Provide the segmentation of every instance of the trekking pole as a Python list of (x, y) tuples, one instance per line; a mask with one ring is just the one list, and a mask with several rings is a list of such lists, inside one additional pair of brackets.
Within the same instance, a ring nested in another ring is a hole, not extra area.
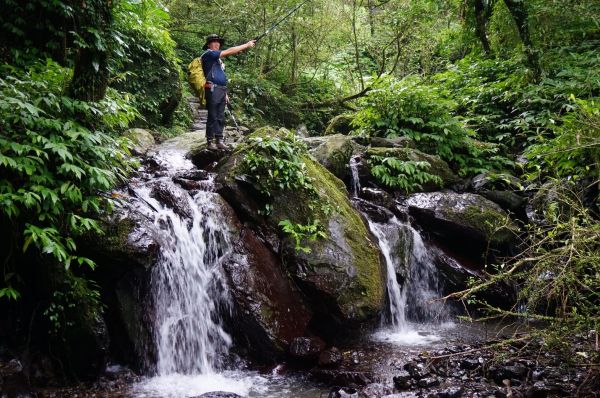
[(226, 105), (226, 109), (228, 110), (229, 114), (233, 121), (237, 131), (240, 133), (240, 129), (237, 121), (235, 117), (230, 103), (228, 102)]
[(253, 39), (257, 42), (260, 41), (260, 40), (272, 31), (283, 22), (302, 7), (305, 4), (311, 0), (305, 0), (296, 6), (287, 14), (282, 18), (274, 23), (268, 30)]

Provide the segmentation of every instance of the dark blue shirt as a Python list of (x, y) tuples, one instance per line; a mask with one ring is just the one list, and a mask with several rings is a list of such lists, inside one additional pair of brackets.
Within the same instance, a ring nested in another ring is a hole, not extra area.
[(221, 51), (217, 50), (207, 50), (202, 56), (202, 65), (206, 80), (215, 84), (223, 86), (227, 86), (227, 80), (224, 69), (220, 61), (220, 57)]

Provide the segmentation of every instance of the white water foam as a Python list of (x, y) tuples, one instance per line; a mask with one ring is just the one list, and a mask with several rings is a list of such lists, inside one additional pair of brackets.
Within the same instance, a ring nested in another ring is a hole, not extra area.
[(359, 195), (361, 188), (360, 184), (360, 180), (358, 170), (358, 157), (351, 157), (349, 163), (349, 167), (351, 171), (351, 191), (352, 197), (357, 198)]
[[(389, 307), (387, 317), (381, 329), (371, 337), (376, 341), (388, 342), (404, 346), (426, 345), (440, 340), (439, 329), (450, 326), (439, 324), (431, 326), (432, 322), (441, 322), (444, 318), (445, 310), (442, 304), (434, 301), (439, 295), (439, 284), (437, 276), (437, 271), (427, 248), (418, 232), (409, 225), (401, 222), (394, 216), (386, 223), (369, 221), (370, 230), (377, 237), (380, 248), (386, 262), (388, 303)], [(405, 269), (404, 282), (402, 287), (398, 281), (397, 271)], [(421, 323), (412, 323), (407, 320), (407, 315), (409, 311), (416, 316)]]

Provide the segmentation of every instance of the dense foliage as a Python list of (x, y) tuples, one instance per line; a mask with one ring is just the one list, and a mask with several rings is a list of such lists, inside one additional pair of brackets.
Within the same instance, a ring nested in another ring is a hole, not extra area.
[[(295, 129), (305, 124), (310, 135), (323, 135), (329, 120), (342, 113), (352, 118), (349, 134), (365, 145), (382, 138), (407, 137), (421, 151), (438, 156), (465, 180), (465, 187), (477, 174), (510, 182), (513, 192), (532, 200), (553, 186), (551, 199), (541, 218), (515, 215), (526, 234), (517, 256), (490, 264), (490, 281), (457, 296), (465, 299), (501, 279), (520, 287), (519, 301), (508, 315), (544, 318), (560, 336), (571, 330), (598, 330), (598, 253), (600, 146), (600, 3), (596, 0), (442, 0), (336, 1), (312, 0), (249, 51), (226, 60), (233, 108), (238, 120), (251, 127), (273, 124)], [(132, 125), (152, 128), (162, 136), (180, 132), (190, 121), (183, 80), (187, 64), (199, 54), (209, 32), (224, 35), (227, 46), (243, 43), (265, 31), (299, 1), (235, 0), (224, 2), (193, 2), (186, 0), (41, 0), (27, 1), (5, 0), (0, 12), (0, 222), (8, 226), (1, 236), (0, 306), (25, 301), (22, 321), (44, 314), (48, 328), (57, 335), (80, 323), (91, 323), (103, 305), (90, 271), (94, 263), (78, 251), (77, 238), (99, 230), (97, 219), (111, 208), (107, 192), (125, 177), (132, 161), (121, 134)], [(308, 151), (294, 135), (255, 138), (242, 165), (265, 198), (264, 216), (272, 215), (278, 191), (295, 191), (315, 199), (313, 213), (301, 220), (275, 220), (299, 250), (307, 250), (303, 243), (323, 236), (325, 229), (317, 215), (332, 210), (317, 203), (317, 193), (303, 160)], [(372, 157), (371, 172), (379, 184), (402, 195), (421, 189), (424, 184), (440, 185), (427, 162), (404, 161), (391, 157)], [(41, 279), (50, 281), (43, 292), (36, 289)]]
[[(262, 136), (251, 138), (250, 146), (243, 159), (242, 170), (247, 173), (267, 199), (262, 213), (266, 216), (270, 216), (276, 204), (278, 195), (286, 191), (293, 191), (297, 195), (304, 195), (308, 198), (312, 212), (317, 214), (323, 211), (329, 211), (328, 207), (316, 209), (319, 205), (319, 195), (313, 180), (309, 175), (304, 158), (307, 154), (306, 146), (298, 140), (296, 136), (289, 132), (285, 135), (272, 137)], [(277, 221), (282, 230), (293, 239), (297, 251), (310, 252), (310, 248), (303, 245), (307, 240), (313, 241), (326, 235), (325, 228), (317, 217), (303, 220), (292, 220), (286, 219)]]
[[(50, 2), (37, 0), (29, 2), (6, 1), (0, 9), (0, 221), (2, 225), (0, 249), (0, 322), (7, 325), (11, 343), (16, 345), (28, 343), (45, 352), (51, 346), (60, 348), (54, 355), (58, 361), (65, 361), (78, 350), (76, 341), (91, 341), (104, 306), (93, 272), (96, 264), (80, 252), (81, 241), (103, 233), (99, 222), (112, 208), (111, 189), (123, 182), (135, 163), (128, 149), (129, 142), (121, 134), (134, 125), (150, 126), (165, 131), (172, 126), (189, 122), (187, 105), (181, 106), (181, 83), (183, 76), (174, 50), (175, 44), (166, 28), (168, 13), (156, 2), (145, 1), (65, 0)], [(80, 373), (86, 370), (73, 364), (63, 363), (65, 372)]]

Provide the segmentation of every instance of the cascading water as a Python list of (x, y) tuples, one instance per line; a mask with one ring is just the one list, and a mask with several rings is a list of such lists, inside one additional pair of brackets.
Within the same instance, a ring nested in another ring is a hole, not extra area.
[[(421, 344), (436, 340), (436, 336), (424, 331), (425, 325), (444, 320), (446, 316), (444, 305), (433, 300), (440, 296), (440, 285), (436, 268), (432, 257), (419, 232), (406, 223), (402, 223), (397, 217), (393, 216), (386, 222), (376, 222), (371, 220), (366, 213), (370, 229), (377, 238), (381, 250), (385, 258), (387, 275), (387, 288), (389, 308), (383, 329), (374, 335), (377, 340), (391, 341), (402, 344)], [(403, 281), (401, 285), (398, 280), (399, 275)]]
[[(152, 267), (150, 292), (152, 299), (154, 350), (156, 358), (153, 375), (133, 386), (132, 396), (140, 398), (185, 398), (213, 391), (226, 391), (250, 397), (277, 398), (292, 396), (313, 398), (319, 396), (318, 390), (293, 378), (285, 378), (278, 375), (260, 375), (256, 372), (226, 368), (225, 361), (233, 341), (224, 328), (221, 315), (231, 314), (232, 305), (222, 267), (232, 249), (233, 235), (223, 219), (222, 198), (215, 192), (211, 178), (198, 184), (199, 189), (192, 194), (173, 183), (172, 177), (191, 170), (194, 166), (185, 157), (185, 149), (192, 133), (162, 144), (153, 158), (161, 168), (160, 172), (132, 182), (129, 187), (135, 191), (136, 210), (152, 223), (154, 235), (160, 246), (159, 261)], [(172, 196), (169, 205), (163, 204), (164, 199), (156, 200), (157, 185)]]
[(229, 308), (230, 303), (220, 269), (220, 261), (229, 249), (229, 236), (226, 225), (217, 221), (218, 212), (211, 197), (213, 193), (201, 192), (189, 200), (189, 207), (192, 212), (191, 225), (171, 210), (162, 208), (155, 215), (155, 224), (160, 235), (161, 255), (160, 262), (153, 267), (151, 287), (154, 300), (155, 326), (155, 340), (157, 352), (157, 360), (156, 371), (158, 375), (166, 375), (175, 373), (188, 374), (210, 374), (219, 368), (220, 359), (228, 353), (231, 339), (221, 326), (219, 308)]
[(351, 173), (351, 193), (354, 198), (358, 197), (361, 189), (359, 176), (358, 169), (359, 157), (351, 157), (349, 164), (349, 166)]

